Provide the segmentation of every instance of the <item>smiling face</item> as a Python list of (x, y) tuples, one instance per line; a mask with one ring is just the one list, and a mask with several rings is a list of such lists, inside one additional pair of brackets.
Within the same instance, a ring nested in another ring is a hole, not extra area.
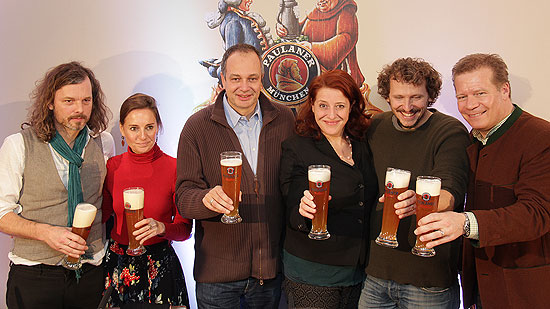
[(394, 79), (390, 79), (390, 87), (389, 96), (387, 100), (393, 112), (402, 128), (407, 129), (414, 129), (418, 127), (421, 121), (428, 111), (427, 109), (429, 96), (426, 87), (425, 82), (418, 86), (411, 83), (406, 83), (400, 82)]
[(454, 80), (457, 102), (459, 111), (467, 122), (475, 129), (479, 130), (483, 137), (497, 124), (511, 113), (513, 109), (513, 105), (509, 97), (510, 91), (509, 83), (504, 83), (500, 86), (493, 84), (493, 73), (491, 69), (487, 67), (481, 67), (479, 69), (457, 75)]
[(338, 3), (338, 0), (318, 0), (316, 5), (318, 10), (322, 12), (327, 12), (335, 8)]
[(93, 105), (92, 90), (90, 81), (87, 77), (83, 82), (76, 84), (69, 84), (62, 87), (55, 92), (54, 102), (47, 107), (53, 112), (56, 130), (65, 140), (70, 145), (81, 130), (86, 126), (91, 114)]
[(225, 73), (221, 73), (222, 79), (222, 84), (226, 91), (228, 102), (235, 111), (244, 116), (250, 116), (254, 110), (258, 100), (262, 86), (261, 82), (262, 74), (262, 68), (260, 60), (256, 54), (252, 52), (235, 52), (227, 58)]
[(238, 8), (244, 11), (249, 11), (250, 9), (251, 3), (252, 5), (253, 0), (242, 0), (242, 1)]
[(315, 100), (312, 106), (312, 110), (314, 114), (316, 122), (323, 134), (328, 137), (339, 137), (343, 136), (345, 126), (349, 118), (350, 111), (351, 109), (349, 100), (340, 90), (332, 88), (324, 87), (318, 90)]
[(156, 137), (158, 130), (158, 125), (153, 111), (147, 107), (142, 109), (135, 109), (128, 113), (123, 123), (120, 124), (120, 130), (122, 135), (125, 139), (130, 149), (137, 154), (142, 154), (151, 150), (156, 142)]

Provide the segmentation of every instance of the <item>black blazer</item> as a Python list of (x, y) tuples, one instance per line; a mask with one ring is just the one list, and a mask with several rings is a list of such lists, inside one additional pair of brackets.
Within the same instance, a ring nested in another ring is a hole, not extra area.
[[(324, 136), (318, 142), (312, 138), (295, 135), (282, 142), (281, 170), (280, 179), (282, 192), (286, 206), (286, 234), (284, 244), (284, 248), (291, 254), (309, 261), (330, 265), (350, 266), (363, 265), (366, 257), (368, 234), (369, 214), (378, 194), (377, 180), (372, 161), (372, 156), (366, 141), (352, 140), (354, 167), (342, 161)], [(323, 164), (331, 166), (331, 178), (329, 207), (327, 228), (331, 236), (327, 241), (310, 240), (307, 236), (311, 228), (311, 220), (305, 218), (299, 214), (299, 204), (304, 190), (308, 190), (308, 166), (314, 164)]]

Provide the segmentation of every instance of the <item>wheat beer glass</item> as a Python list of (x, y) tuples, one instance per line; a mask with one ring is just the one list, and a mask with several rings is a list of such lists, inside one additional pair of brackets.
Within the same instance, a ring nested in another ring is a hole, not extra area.
[(221, 152), (221, 160), (220, 160), (222, 180), (222, 188), (225, 194), (229, 196), (232, 199), (234, 208), (229, 214), (224, 214), (221, 219), (221, 222), (228, 224), (234, 224), (239, 223), (243, 220), (238, 213), (240, 189), (242, 166), (242, 154), (237, 151)]
[[(438, 208), (438, 204), (441, 186), (441, 179), (436, 177), (426, 176), (418, 176), (416, 182), (416, 222), (418, 228), (418, 221), (427, 215), (433, 212), (436, 212)], [(423, 257), (431, 257), (435, 255), (435, 250), (426, 248), (425, 243), (420, 240), (420, 235), (417, 235), (415, 246), (410, 250), (414, 254)]]
[(327, 230), (327, 224), (328, 206), (330, 186), (330, 181), (331, 173), (330, 166), (326, 165), (310, 165), (308, 168), (308, 172), (309, 190), (313, 197), (316, 208), (316, 212), (312, 221), (312, 227), (308, 237), (315, 240), (325, 240), (331, 237)]
[(127, 229), (129, 244), (126, 253), (131, 256), (137, 256), (141, 255), (146, 252), (145, 246), (144, 248), (132, 233), (135, 231), (135, 224), (140, 221), (144, 218), (143, 210), (144, 204), (144, 189), (140, 187), (131, 187), (123, 190), (123, 194), (125, 211), (125, 216), (127, 225)]
[[(72, 232), (80, 236), (86, 241), (90, 232), (92, 224), (96, 215), (97, 209), (94, 205), (86, 203), (81, 203), (76, 206), (74, 215), (73, 219)], [(81, 258), (74, 258), (69, 256), (65, 256), (62, 262), (62, 266), (68, 269), (75, 270), (81, 268)]]
[(398, 246), (397, 233), (399, 222), (399, 218), (395, 213), (394, 204), (398, 202), (397, 196), (407, 190), (411, 175), (410, 171), (388, 167), (385, 176), (385, 199), (383, 209), (383, 215), (381, 232), (375, 241), (379, 245), (392, 248), (396, 248)]

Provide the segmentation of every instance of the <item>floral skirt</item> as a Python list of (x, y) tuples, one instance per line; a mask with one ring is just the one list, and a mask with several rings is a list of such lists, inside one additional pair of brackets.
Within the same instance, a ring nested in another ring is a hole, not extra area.
[(189, 307), (189, 303), (184, 275), (180, 262), (173, 248), (167, 241), (152, 245), (146, 247), (146, 253), (140, 256), (129, 256), (125, 254), (126, 245), (122, 245), (111, 239), (104, 261), (105, 271), (105, 287), (113, 286), (114, 288), (108, 303), (110, 307), (118, 307), (130, 303), (140, 303), (159, 304)]

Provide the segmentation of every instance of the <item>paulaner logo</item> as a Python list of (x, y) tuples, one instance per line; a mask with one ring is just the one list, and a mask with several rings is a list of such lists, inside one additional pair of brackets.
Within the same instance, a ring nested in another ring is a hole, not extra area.
[(262, 62), (265, 74), (262, 81), (263, 85), (263, 92), (274, 101), (289, 106), (295, 106), (300, 104), (306, 100), (308, 92), (308, 87), (314, 77), (320, 75), (320, 66), (318, 60), (311, 50), (297, 43), (290, 42), (286, 42), (275, 45), (265, 52), (262, 57)]
[(394, 186), (393, 182), (389, 181), (386, 183), (386, 187), (389, 191), (390, 190), (394, 188)]
[(227, 168), (227, 172), (229, 175), (233, 175), (234, 173), (234, 169), (233, 167), (229, 167)]
[(323, 184), (323, 182), (321, 181), (317, 181), (315, 184), (317, 188), (322, 188)]
[(426, 192), (427, 193), (423, 193), (422, 196), (422, 200), (427, 201), (429, 201), (431, 197), (431, 195), (430, 194)]

